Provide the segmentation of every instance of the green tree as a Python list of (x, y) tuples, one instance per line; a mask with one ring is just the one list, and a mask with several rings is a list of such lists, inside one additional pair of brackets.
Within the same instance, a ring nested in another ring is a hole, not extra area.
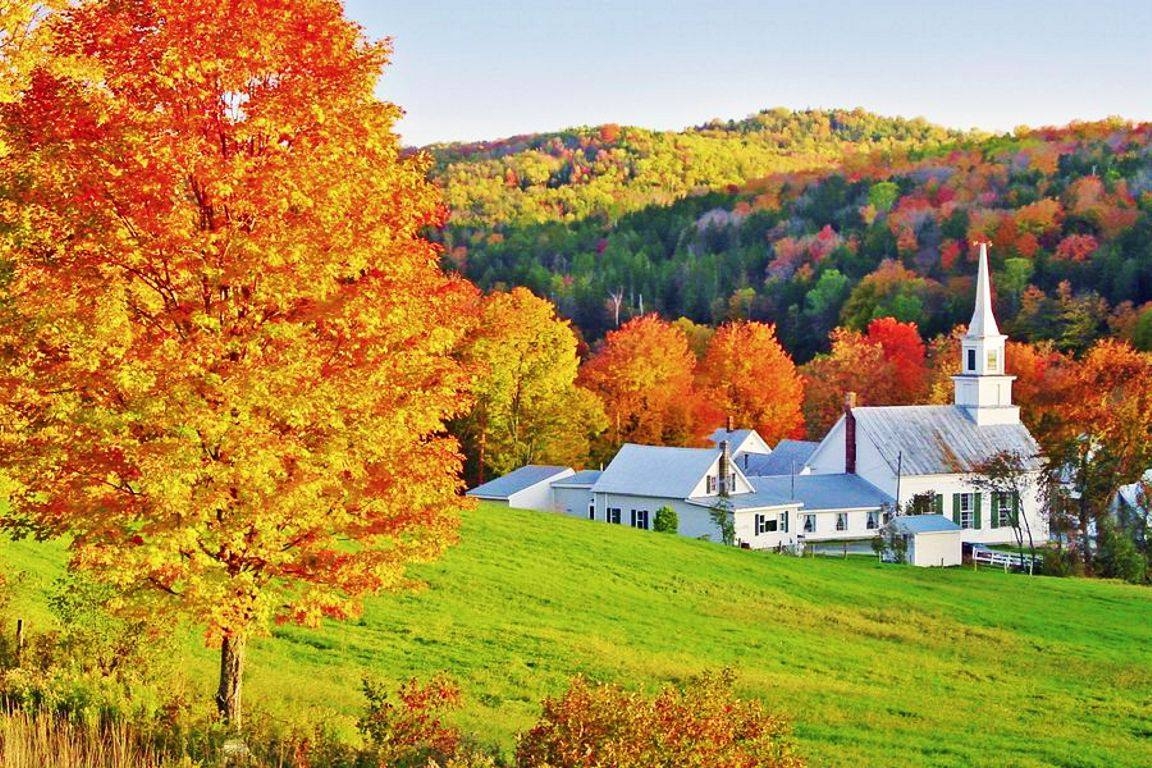
[(501, 475), (526, 464), (537, 463), (583, 466), (588, 459), (590, 441), (608, 426), (599, 397), (575, 383), (578, 371), (577, 339), (568, 322), (557, 318), (553, 304), (520, 287), (507, 293), (496, 292), (483, 299), (477, 331), (464, 343), (463, 360), (476, 371), (472, 389), (476, 404), (470, 414), (458, 423), (470, 456), (477, 465), (479, 481), (489, 474)]
[(668, 506), (663, 506), (656, 511), (654, 521), (653, 530), (662, 533), (677, 533), (679, 526), (678, 516), (675, 510)]

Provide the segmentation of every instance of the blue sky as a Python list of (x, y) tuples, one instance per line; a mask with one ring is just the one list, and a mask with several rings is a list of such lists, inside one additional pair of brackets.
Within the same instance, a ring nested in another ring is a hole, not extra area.
[(766, 107), (862, 107), (886, 115), (919, 116), (948, 126), (1003, 131), (1019, 125), (1051, 125), (1115, 115), (1136, 120), (1152, 120), (1152, 0), (907, 2), (892, 0), (839, 0), (835, 2), (594, 0), (346, 0), (347, 15), (362, 24), (371, 38), (393, 37), (394, 55), (378, 93), (408, 111), (398, 128), (406, 144), (498, 138), (516, 134), (611, 122), (674, 130), (716, 118), (741, 118)]

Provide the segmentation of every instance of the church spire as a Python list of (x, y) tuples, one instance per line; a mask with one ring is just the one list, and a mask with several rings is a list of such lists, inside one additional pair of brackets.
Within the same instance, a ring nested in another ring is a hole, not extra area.
[(1005, 374), (1004, 365), (1006, 336), (1001, 334), (992, 311), (991, 286), (986, 243), (981, 243), (980, 248), (974, 311), (966, 334), (961, 340), (961, 373), (953, 377), (955, 392), (955, 404), (963, 408), (978, 425), (1011, 424), (1019, 422), (1019, 408), (1012, 404), (1012, 383), (1015, 377)]
[(988, 263), (987, 244), (982, 242), (980, 248), (974, 312), (969, 325), (967, 336), (975, 338), (994, 336), (1001, 336), (992, 310), (991, 291)]

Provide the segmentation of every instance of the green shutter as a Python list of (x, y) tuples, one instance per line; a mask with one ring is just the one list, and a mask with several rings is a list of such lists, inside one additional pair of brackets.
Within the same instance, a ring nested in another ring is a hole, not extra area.
[(1011, 502), (1011, 506), (1012, 522), (1014, 526), (1019, 526), (1019, 518), (1020, 498), (1018, 493), (1013, 492)]
[(994, 529), (999, 527), (999, 513), (1003, 499), (1003, 494), (999, 492), (994, 492), (991, 494), (990, 527)]
[(935, 494), (933, 501), (933, 505), (935, 514), (943, 515), (943, 500), (944, 498), (942, 494)]
[(974, 522), (974, 529), (981, 529), (981, 516), (982, 498), (983, 494), (977, 491), (974, 495), (974, 514), (973, 518)]
[(953, 522), (959, 526), (961, 523), (961, 518), (960, 493), (954, 493), (953, 497), (952, 514)]

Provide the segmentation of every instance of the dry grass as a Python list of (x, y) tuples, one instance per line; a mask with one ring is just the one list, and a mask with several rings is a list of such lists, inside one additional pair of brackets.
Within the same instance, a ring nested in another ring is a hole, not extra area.
[(0, 713), (0, 766), (7, 768), (174, 768), (180, 764), (167, 761), (157, 755), (138, 738), (127, 725), (117, 724), (102, 727), (94, 724), (76, 723), (46, 715), (32, 715), (21, 712)]

